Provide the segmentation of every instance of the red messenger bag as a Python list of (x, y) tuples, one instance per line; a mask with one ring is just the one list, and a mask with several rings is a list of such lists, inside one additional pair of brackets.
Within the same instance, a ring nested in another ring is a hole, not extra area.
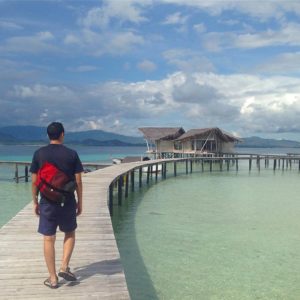
[(72, 180), (62, 171), (57, 168), (53, 163), (45, 162), (39, 170), (37, 175), (37, 179), (35, 183), (40, 193), (47, 199), (51, 201), (64, 203), (66, 197), (75, 191), (76, 187), (76, 182)]

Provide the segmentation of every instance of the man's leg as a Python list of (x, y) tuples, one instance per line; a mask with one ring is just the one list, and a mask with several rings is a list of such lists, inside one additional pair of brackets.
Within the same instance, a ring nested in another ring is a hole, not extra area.
[(63, 253), (61, 269), (65, 271), (69, 264), (72, 254), (75, 244), (75, 229), (74, 231), (65, 233), (64, 243), (63, 248)]
[(49, 236), (45, 236), (44, 234), (44, 255), (50, 278), (51, 283), (57, 283), (57, 279), (55, 263), (55, 245), (56, 235)]

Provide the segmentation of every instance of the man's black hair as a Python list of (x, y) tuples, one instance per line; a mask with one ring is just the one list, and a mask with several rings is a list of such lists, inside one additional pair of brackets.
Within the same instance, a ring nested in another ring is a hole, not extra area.
[(59, 139), (59, 138), (64, 131), (64, 127), (63, 127), (62, 123), (58, 122), (52, 122), (52, 123), (48, 125), (47, 129), (47, 133), (50, 140), (55, 140)]

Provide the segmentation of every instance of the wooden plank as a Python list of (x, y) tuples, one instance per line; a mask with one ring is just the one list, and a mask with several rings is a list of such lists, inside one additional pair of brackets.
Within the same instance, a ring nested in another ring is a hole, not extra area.
[[(166, 178), (166, 166), (168, 162), (184, 161), (184, 159), (165, 159), (116, 165), (94, 171), (83, 175), (84, 194), (83, 213), (78, 219), (78, 228), (76, 232), (76, 244), (71, 263), (71, 267), (78, 277), (78, 282), (69, 284), (62, 280), (60, 288), (56, 290), (52, 290), (43, 286), (43, 280), (48, 276), (43, 255), (43, 249), (42, 236), (37, 233), (38, 218), (34, 216), (31, 203), (29, 204), (0, 229), (0, 299), (65, 299), (69, 297), (73, 299), (126, 299), (130, 298), (121, 261), (114, 234), (108, 207), (109, 199), (109, 187), (121, 176), (130, 172), (139, 171), (139, 184), (142, 184), (142, 166), (150, 166), (158, 163), (162, 164), (162, 179)], [(63, 234), (58, 233), (56, 243), (57, 257), (61, 257)], [(251, 171), (251, 157), (236, 158), (236, 163), (241, 159), (249, 159), (249, 167)], [(191, 173), (193, 159), (190, 159)], [(57, 259), (57, 269), (61, 261)]]
[[(84, 190), (83, 203), (83, 214), (78, 219), (78, 228), (76, 232), (76, 244), (71, 261), (71, 266), (78, 278), (77, 283), (69, 284), (60, 278), (61, 286), (56, 290), (51, 290), (43, 285), (43, 281), (48, 276), (43, 254), (43, 245), (42, 236), (37, 233), (38, 218), (34, 216), (31, 202), (5, 225), (0, 230), (0, 299), (65, 299), (69, 297), (73, 299), (130, 299), (123, 269), (112, 226), (107, 203), (109, 182), (115, 177), (115, 172), (106, 171), (104, 175), (98, 174), (104, 168), (93, 172), (84, 174), (83, 179)], [(63, 234), (58, 232), (56, 244), (57, 268), (59, 268), (63, 241)]]

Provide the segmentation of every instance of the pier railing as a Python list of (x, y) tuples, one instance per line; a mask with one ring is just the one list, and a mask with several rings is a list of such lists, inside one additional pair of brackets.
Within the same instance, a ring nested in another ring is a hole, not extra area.
[[(17, 161), (0, 161), (0, 167), (6, 165), (11, 166), (14, 171), (14, 175), (10, 176), (17, 184), (22, 179), (24, 179), (26, 183), (27, 182), (29, 181), (29, 177), (30, 177), (29, 173), (29, 169), (31, 164), (31, 162)], [(104, 168), (112, 164), (108, 164), (92, 162), (90, 163), (83, 163), (83, 168), (84, 166), (85, 171), (89, 172), (90, 171), (99, 169)], [(22, 172), (21, 168), (22, 169), (24, 170)]]
[[(129, 194), (129, 191), (134, 191), (137, 186), (141, 188), (143, 184), (148, 184), (155, 179), (155, 183), (159, 178), (162, 180), (166, 179), (168, 174), (175, 177), (180, 174), (189, 174), (194, 172), (215, 171), (222, 171), (239, 170), (240, 162), (246, 162), (246, 167), (250, 172), (255, 166), (259, 172), (262, 167), (266, 169), (272, 169), (274, 172), (278, 170), (285, 170), (295, 168), (300, 172), (300, 155), (243, 155), (229, 154), (227, 155), (214, 157), (210, 156), (189, 158), (179, 158), (152, 160), (140, 162), (133, 166), (133, 164), (128, 164), (128, 169), (125, 163), (123, 168), (119, 168), (113, 179), (109, 185), (108, 200), (108, 204), (111, 215), (112, 214), (114, 205), (122, 205), (123, 198), (127, 198)], [(243, 167), (245, 169), (245, 163)]]
[[(157, 178), (159, 172), (165, 176), (166, 169), (158, 170), (158, 164), (165, 164), (174, 163), (174, 173), (176, 177), (176, 162), (186, 163), (186, 173), (193, 172), (193, 163), (200, 163), (203, 169), (205, 163), (209, 165), (209, 170), (212, 171), (214, 165), (218, 164), (220, 172), (225, 169), (229, 170), (230, 166), (234, 166), (237, 171), (239, 167), (239, 161), (248, 161), (249, 170), (253, 169), (254, 162), (259, 170), (264, 165), (265, 168), (272, 166), (273, 170), (292, 168), (292, 164), (296, 164), (299, 171), (300, 171), (300, 154), (293, 153), (289, 153), (285, 155), (267, 154), (252, 154), (237, 153), (233, 154), (226, 154), (219, 156), (203, 155), (203, 156), (184, 158), (176, 158), (156, 160), (144, 161), (142, 165), (149, 166), (149, 171), (147, 177), (148, 181), (150, 174), (154, 173), (156, 178)], [(14, 174), (10, 177), (17, 183), (23, 179), (27, 182), (29, 181), (29, 169), (31, 162), (17, 161), (0, 161), (0, 165), (10, 165), (14, 170)], [(111, 165), (110, 163), (105, 164), (105, 163), (90, 162), (88, 163), (83, 163), (84, 169), (88, 172), (94, 170), (101, 169)], [(157, 172), (152, 170), (156, 168)], [(148, 173), (144, 171), (143, 173)]]

